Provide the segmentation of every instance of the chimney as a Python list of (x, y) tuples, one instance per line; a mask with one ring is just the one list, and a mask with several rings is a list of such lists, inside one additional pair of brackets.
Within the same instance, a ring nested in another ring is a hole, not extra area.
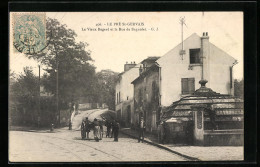
[(210, 60), (209, 62), (210, 56), (209, 39), (208, 32), (203, 32), (203, 36), (201, 38), (201, 50), (202, 66), (202, 78), (200, 79), (208, 81), (208, 87), (210, 84)]
[(126, 62), (126, 64), (124, 66), (124, 71), (127, 71), (132, 68), (136, 66), (136, 64), (131, 62), (131, 63)]

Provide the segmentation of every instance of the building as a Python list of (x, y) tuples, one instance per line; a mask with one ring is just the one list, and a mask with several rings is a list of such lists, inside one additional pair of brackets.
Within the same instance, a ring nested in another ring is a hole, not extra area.
[(133, 80), (134, 89), (135, 109), (134, 113), (135, 116), (133, 122), (138, 122), (140, 116), (144, 116), (146, 123), (146, 130), (150, 132), (156, 132), (161, 115), (164, 108), (184, 97), (192, 95), (200, 87), (199, 80), (207, 80), (207, 86), (211, 88), (215, 91), (221, 94), (232, 95), (234, 94), (234, 85), (232, 71), (234, 65), (237, 63), (235, 59), (213, 44), (209, 42), (209, 38), (208, 33), (203, 33), (202, 38), (195, 33), (161, 57), (154, 59), (145, 59), (142, 63), (140, 70), (139, 76)]
[(132, 123), (133, 125), (134, 115), (134, 99), (133, 101), (134, 88), (132, 84), (131, 83), (133, 80), (139, 76), (139, 65), (141, 64), (135, 64), (135, 62), (127, 63), (124, 66), (124, 72), (123, 72), (118, 75), (118, 79), (116, 83), (115, 94), (115, 107), (116, 111), (117, 119), (119, 119), (121, 123), (121, 125), (126, 126), (131, 126)]
[(233, 74), (232, 68), (237, 63), (235, 59), (213, 44), (209, 42), (209, 38), (208, 33), (203, 33), (202, 38), (195, 33), (183, 41), (185, 54), (181, 56), (180, 52), (182, 48), (182, 44), (181, 43), (167, 53), (156, 61), (161, 69), (160, 71), (161, 81), (160, 87), (161, 105), (164, 106), (168, 106), (172, 104), (172, 102), (176, 101), (183, 97), (191, 94), (200, 87), (199, 81), (202, 79), (206, 79), (208, 81), (207, 86), (217, 92), (223, 94), (227, 94), (234, 95), (234, 89)]
[(140, 117), (144, 117), (144, 119), (146, 122), (146, 129), (150, 131), (156, 131), (157, 129), (156, 120), (160, 120), (160, 110), (158, 110), (160, 105), (159, 100), (159, 68), (155, 61), (161, 57), (148, 57), (148, 58), (142, 61), (140, 66), (139, 69), (139, 75), (132, 83), (134, 86), (134, 99), (135, 97), (134, 106), (135, 107), (134, 114), (134, 118), (133, 123), (137, 124)]

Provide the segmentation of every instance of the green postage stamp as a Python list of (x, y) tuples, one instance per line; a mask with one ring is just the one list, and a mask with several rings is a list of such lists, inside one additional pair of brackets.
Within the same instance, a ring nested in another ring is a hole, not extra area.
[(35, 54), (41, 52), (46, 46), (46, 17), (45, 13), (17, 13), (13, 14), (13, 44), (15, 48), (15, 51), (18, 51), (25, 54)]

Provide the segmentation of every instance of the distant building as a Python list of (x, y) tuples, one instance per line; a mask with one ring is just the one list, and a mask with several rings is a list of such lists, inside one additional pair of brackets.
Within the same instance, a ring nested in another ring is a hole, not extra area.
[(124, 72), (123, 72), (118, 75), (118, 79), (116, 83), (115, 98), (115, 105), (117, 117), (121, 122), (127, 126), (129, 126), (135, 122), (133, 122), (134, 116), (133, 114), (134, 110), (134, 103), (133, 98), (134, 88), (132, 84), (131, 83), (135, 78), (139, 76), (139, 65), (141, 64), (137, 64), (134, 62), (130, 62), (132, 63), (126, 63), (124, 66)]

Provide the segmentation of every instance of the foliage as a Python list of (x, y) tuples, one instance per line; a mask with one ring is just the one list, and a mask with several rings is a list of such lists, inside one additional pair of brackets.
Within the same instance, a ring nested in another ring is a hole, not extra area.
[(242, 99), (244, 99), (244, 80), (243, 79), (239, 81), (240, 80), (235, 79), (234, 82), (234, 95)]
[(48, 39), (49, 39), (47, 48), (45, 49), (44, 53), (33, 55), (28, 57), (40, 60), (47, 68), (44, 70), (47, 72), (43, 77), (43, 84), (46, 90), (56, 95), (57, 94), (56, 90), (57, 74), (58, 71), (58, 88), (59, 99), (61, 99), (60, 103), (68, 103), (74, 101), (81, 96), (93, 95), (93, 87), (95, 84), (95, 67), (89, 63), (93, 60), (92, 59), (89, 52), (85, 50), (88, 44), (81, 42), (77, 43), (75, 40), (76, 34), (73, 30), (67, 28), (67, 26), (59, 23), (56, 19), (52, 19), (48, 18), (46, 23)]
[[(28, 57), (36, 60), (41, 63), (44, 68), (45, 73), (41, 78), (41, 85), (47, 91), (55, 96), (41, 97), (39, 106), (39, 84), (38, 77), (34, 75), (32, 69), (28, 67), (24, 67), (24, 74), (20, 74), (17, 78), (14, 73), (10, 72), (10, 97), (12, 114), (11, 119), (21, 120), (23, 122), (36, 124), (38, 116), (40, 116), (42, 125), (48, 125), (52, 122), (56, 122), (58, 113), (56, 111), (57, 82), (58, 84), (58, 88), (59, 110), (66, 110), (72, 106), (75, 102), (85, 98), (88, 102), (101, 103), (106, 103), (112, 111), (115, 107), (115, 82), (118, 74), (109, 70), (103, 70), (97, 73), (95, 71), (95, 67), (91, 64), (93, 60), (90, 55), (90, 51), (86, 51), (88, 44), (81, 42), (75, 42), (76, 33), (72, 30), (67, 28), (67, 26), (62, 24), (57, 20), (48, 18), (46, 23), (47, 33), (47, 46), (43, 52), (32, 55), (25, 55)], [(38, 113), (40, 107), (40, 113)]]
[(97, 87), (98, 101), (101, 103), (106, 103), (111, 110), (115, 110), (115, 88), (116, 80), (118, 75), (119, 74), (110, 70), (102, 70), (96, 74), (98, 82)]
[(19, 74), (21, 75), (15, 76), (13, 72), (10, 75), (10, 93), (9, 95), (10, 101), (9, 105), (10, 109), (10, 114), (16, 114), (16, 116), (20, 116), (19, 113), (14, 113), (19, 111), (21, 115), (22, 112), (30, 111), (30, 115), (28, 118), (28, 122), (32, 123), (35, 122), (37, 114), (37, 105), (39, 94), (39, 83), (37, 77), (33, 74), (32, 69), (33, 68), (28, 67), (24, 67), (24, 73)]

